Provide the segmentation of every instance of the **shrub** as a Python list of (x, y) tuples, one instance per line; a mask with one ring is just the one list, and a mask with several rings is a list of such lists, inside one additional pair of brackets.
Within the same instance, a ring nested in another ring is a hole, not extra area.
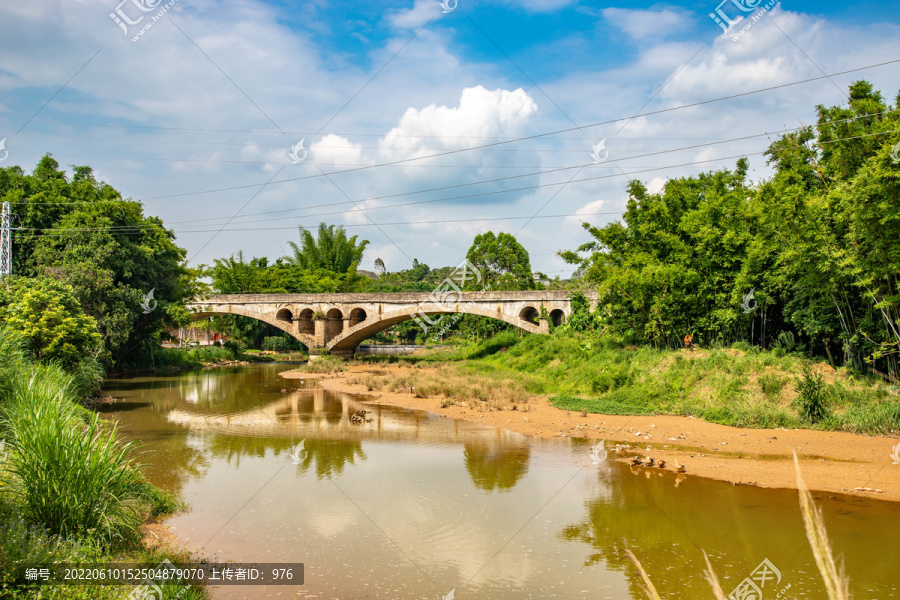
[(813, 372), (809, 365), (805, 364), (802, 369), (801, 378), (796, 381), (797, 395), (795, 402), (801, 415), (812, 423), (816, 423), (826, 416), (827, 412), (826, 386), (820, 374)]
[(774, 348), (788, 354), (796, 349), (800, 352), (803, 347), (797, 344), (794, 334), (788, 331), (782, 331), (775, 341)]
[(228, 351), (233, 359), (237, 359), (242, 353), (243, 349), (242, 345), (238, 342), (231, 340), (226, 340), (223, 345), (224, 349)]
[(14, 278), (11, 284), (0, 286), (0, 325), (4, 325), (10, 332), (21, 340), (22, 346), (34, 360), (58, 361), (67, 368), (75, 368), (84, 356), (96, 356), (102, 351), (102, 340), (95, 320), (83, 313), (82, 308), (70, 286), (48, 279)]
[(272, 336), (263, 338), (262, 348), (263, 350), (283, 353), (289, 351), (290, 345), (287, 339), (281, 336)]
[(483, 358), (487, 356), (495, 354), (503, 348), (509, 348), (515, 346), (521, 339), (519, 332), (509, 330), (501, 332), (494, 336), (478, 343), (469, 353), (466, 358), (471, 359)]

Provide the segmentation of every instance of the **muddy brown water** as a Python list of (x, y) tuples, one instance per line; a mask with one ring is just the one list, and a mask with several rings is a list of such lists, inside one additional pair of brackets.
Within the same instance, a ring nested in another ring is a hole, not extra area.
[[(121, 400), (107, 408), (106, 417), (119, 419), (124, 436), (140, 443), (139, 457), (151, 482), (182, 495), (192, 509), (166, 522), (184, 543), (209, 557), (242, 562), (304, 562), (304, 586), (223, 586), (215, 589), (214, 598), (443, 599), (453, 590), (455, 599), (643, 599), (637, 573), (623, 554), (630, 547), (642, 561), (663, 598), (670, 600), (713, 598), (703, 575), (703, 549), (708, 553), (727, 595), (752, 575), (763, 596), (752, 600), (827, 598), (804, 533), (796, 491), (760, 489), (629, 466), (608, 460), (595, 464), (589, 444), (573, 439), (545, 440), (411, 410), (360, 404), (360, 397), (324, 392), (313, 379), (287, 380), (278, 376), (286, 364), (204, 370), (177, 375), (110, 380), (106, 393)], [(855, 600), (898, 598), (900, 504), (841, 496), (819, 497), (836, 553), (843, 557)], [(363, 408), (372, 422), (353, 424), (349, 416)], [(757, 571), (765, 559), (776, 570)]]

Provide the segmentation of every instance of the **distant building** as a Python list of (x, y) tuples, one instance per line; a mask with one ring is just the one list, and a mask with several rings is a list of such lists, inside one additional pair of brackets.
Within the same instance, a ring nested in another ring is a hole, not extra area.
[(548, 285), (550, 282), (549, 278), (544, 274), (540, 272), (532, 272), (532, 276), (536, 283), (539, 283), (543, 285)]

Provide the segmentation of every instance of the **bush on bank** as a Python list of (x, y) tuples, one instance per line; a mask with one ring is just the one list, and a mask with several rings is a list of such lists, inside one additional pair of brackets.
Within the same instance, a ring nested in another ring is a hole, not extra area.
[[(114, 562), (125, 556), (146, 555), (140, 546), (140, 526), (148, 518), (176, 510), (180, 505), (171, 495), (149, 484), (129, 457), (130, 445), (117, 441), (116, 427), (103, 421), (78, 403), (83, 389), (76, 375), (69, 374), (56, 364), (33, 363), (21, 347), (19, 338), (0, 328), (0, 437), (4, 444), (0, 465), (0, 597), (57, 598), (121, 598), (123, 587), (108, 586), (80, 586), (40, 587), (23, 580), (23, 567), (46, 562)], [(199, 590), (183, 597), (202, 598)], [(185, 560), (169, 553), (170, 560)]]

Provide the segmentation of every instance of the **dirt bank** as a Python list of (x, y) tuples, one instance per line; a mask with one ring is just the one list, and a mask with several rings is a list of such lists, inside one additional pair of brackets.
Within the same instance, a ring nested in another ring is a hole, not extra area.
[[(621, 454), (609, 453), (628, 463), (635, 454), (667, 461), (666, 469), (672, 469), (675, 461), (686, 466), (688, 474), (742, 484), (773, 488), (796, 488), (791, 452), (795, 450), (800, 458), (805, 480), (811, 489), (826, 492), (849, 494), (900, 502), (900, 464), (894, 464), (891, 453), (900, 440), (838, 432), (778, 429), (743, 429), (708, 423), (692, 417), (656, 416), (617, 416), (590, 414), (584, 417), (578, 412), (560, 410), (550, 405), (545, 397), (534, 398), (517, 410), (481, 411), (472, 408), (452, 405), (442, 408), (439, 398), (418, 398), (410, 393), (367, 392), (364, 386), (348, 384), (348, 379), (356, 374), (375, 371), (373, 366), (356, 365), (341, 373), (320, 376), (307, 373), (282, 373), (284, 377), (318, 378), (325, 389), (372, 395), (372, 402), (430, 411), (447, 417), (498, 426), (524, 434), (545, 437), (578, 437), (596, 440), (605, 439), (607, 449), (621, 443), (632, 446)], [(403, 372), (410, 367), (395, 365), (378, 365), (379, 372)]]

